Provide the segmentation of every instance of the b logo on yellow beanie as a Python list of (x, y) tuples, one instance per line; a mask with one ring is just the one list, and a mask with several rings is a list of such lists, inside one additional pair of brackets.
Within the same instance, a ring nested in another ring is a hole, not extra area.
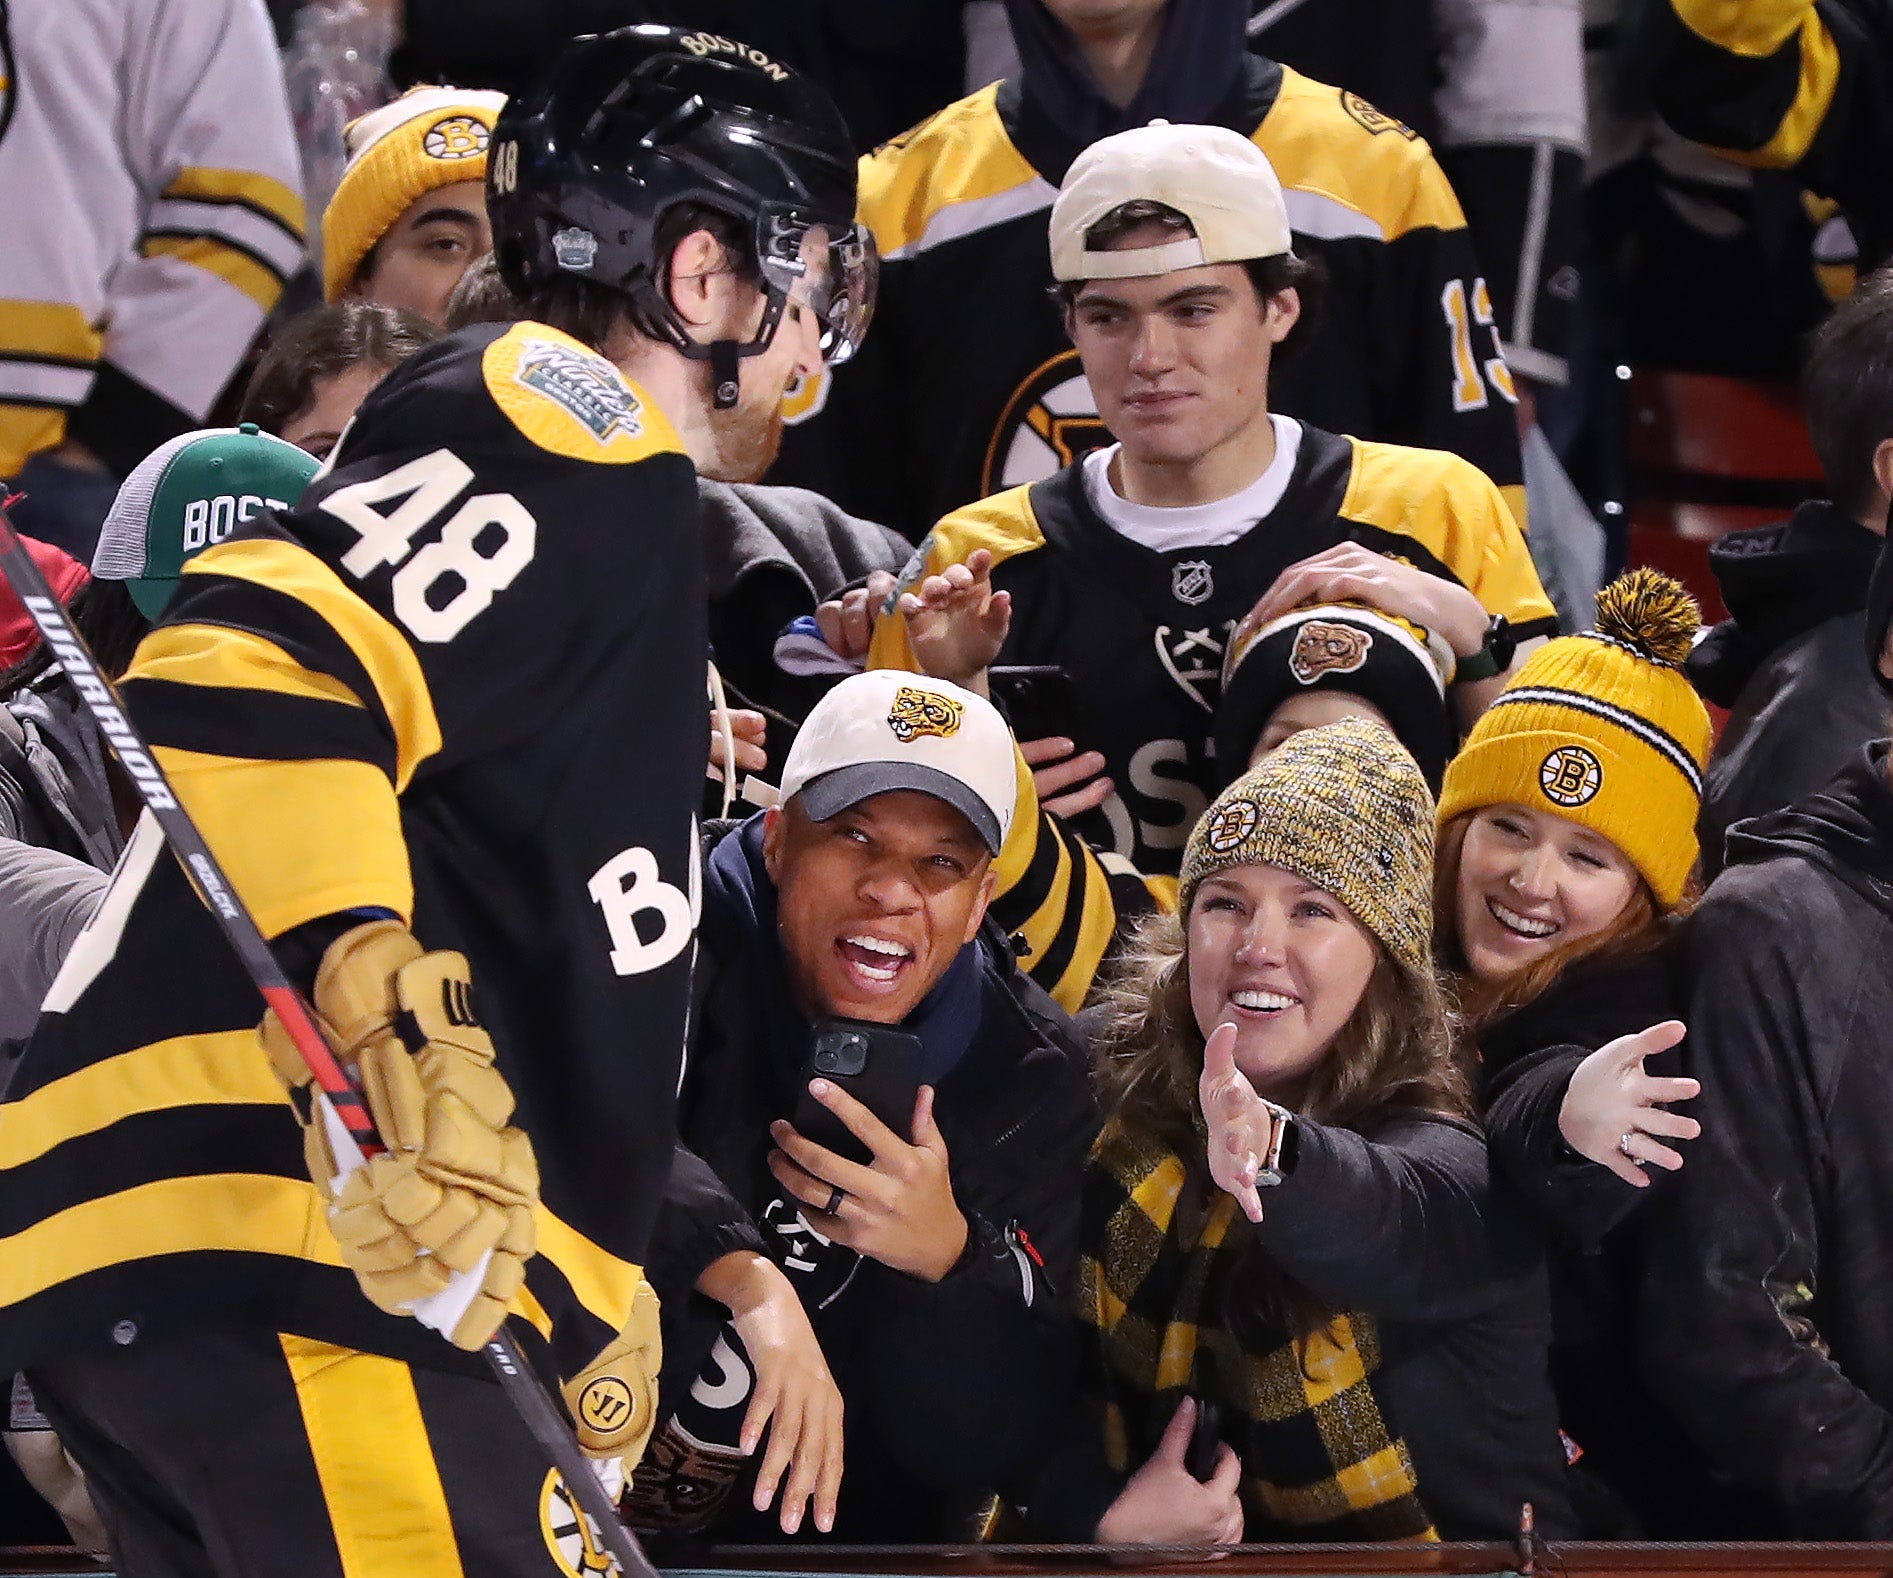
[(1562, 746), (1553, 750), (1544, 758), (1539, 775), (1541, 789), (1547, 798), (1555, 804), (1569, 808), (1583, 805), (1593, 799), (1602, 787), (1603, 773), (1600, 761), (1589, 751), (1579, 746)]

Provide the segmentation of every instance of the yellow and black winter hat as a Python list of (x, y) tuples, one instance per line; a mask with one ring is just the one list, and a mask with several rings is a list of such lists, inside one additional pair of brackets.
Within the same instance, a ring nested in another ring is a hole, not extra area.
[(348, 164), (322, 219), (324, 296), (333, 303), (352, 282), (369, 251), (415, 201), (439, 187), (465, 181), (485, 182), (490, 135), (507, 96), (497, 92), (419, 85), (386, 105), (351, 122), (347, 129)]
[(1225, 789), (1192, 830), (1184, 852), (1179, 885), (1179, 913), (1187, 918), (1197, 886), (1211, 874), (1237, 866), (1267, 865), (1291, 872), (1338, 898), (1410, 976), (1421, 980), (1432, 970), (1433, 800), (1417, 762), (1388, 729), (1361, 718), (1349, 718), (1295, 734)]
[(1712, 720), (1681, 668), (1701, 622), (1698, 606), (1679, 583), (1660, 572), (1638, 568), (1599, 592), (1595, 629), (1552, 641), (1532, 655), (1478, 722), (1447, 770), (1439, 807), (1440, 824), (1487, 805), (1512, 804), (1565, 817), (1609, 839), (1634, 865), (1665, 909), (1678, 903), (1698, 855), (1696, 826), (1702, 791), (1702, 773), (1712, 741)]

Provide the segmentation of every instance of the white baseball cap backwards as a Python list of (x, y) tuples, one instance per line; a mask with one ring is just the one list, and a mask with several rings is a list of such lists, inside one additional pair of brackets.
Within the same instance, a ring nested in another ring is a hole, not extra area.
[(812, 821), (824, 822), (868, 797), (896, 790), (912, 790), (935, 796), (964, 814), (991, 853), (998, 854), (1011, 825), (1017, 789), (1014, 742), (1007, 724), (990, 702), (950, 682), (896, 670), (873, 670), (842, 680), (814, 707), (800, 729), (786, 761), (780, 791), (782, 801), (801, 793), (803, 808)]
[[(1185, 268), (1274, 257), (1291, 252), (1292, 236), (1281, 184), (1267, 156), (1253, 142), (1227, 127), (1155, 122), (1107, 137), (1085, 149), (1071, 165), (1051, 212), (1050, 244), (1053, 275), (1061, 282), (1151, 276)], [(1155, 246), (1108, 251), (1087, 249), (1086, 235), (1104, 217), (1132, 202), (1157, 202), (1179, 211), (1189, 220), (1195, 234)]]

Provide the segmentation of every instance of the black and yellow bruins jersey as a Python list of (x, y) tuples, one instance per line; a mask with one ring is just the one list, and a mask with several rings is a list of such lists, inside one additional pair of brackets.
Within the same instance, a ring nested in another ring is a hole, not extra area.
[[(861, 162), (860, 217), (873, 230), (883, 261), (876, 319), (859, 358), (795, 396), (782, 460), (771, 480), (802, 482), (916, 539), (942, 514), (972, 500), (1045, 478), (1109, 437), (1050, 294), (1049, 209), (1077, 148), (1010, 80), (954, 104)], [(1500, 485), (1521, 524), (1524, 507), (1514, 388), (1500, 350), (1494, 313), (1457, 199), (1424, 140), (1356, 96), (1251, 56), (1232, 98), (1213, 119), (1248, 135), (1269, 155), (1282, 184), (1297, 252), (1322, 259), (1332, 280), (1323, 322), (1274, 373), (1271, 407), (1337, 433), (1459, 452)]]
[[(1013, 613), (1001, 663), (1061, 665), (1070, 673), (1083, 711), (1073, 730), (1079, 748), (1102, 751), (1117, 791), (1108, 807), (1116, 852), (1149, 874), (1175, 874), (1189, 830), (1208, 804), (1217, 781), (1211, 746), (1226, 635), (1289, 564), (1348, 539), (1457, 581), (1510, 621), (1522, 640), (1556, 632), (1556, 617), (1536, 575), (1522, 534), (1495, 487), (1463, 458), (1442, 452), (1371, 443), (1304, 426), (1294, 469), (1278, 507), (1229, 545), (1159, 553), (1117, 532), (1098, 516), (1085, 493), (1081, 463), (950, 514), (937, 525), (902, 576), (903, 587), (984, 547), (995, 555), (994, 585), (1011, 593)], [(868, 661), (875, 667), (917, 668), (903, 618), (890, 612), (878, 621)]]
[(1884, 174), (1893, 151), (1893, 11), (1884, 0), (1747, 0), (1736, 6), (1717, 0), (1669, 0), (1649, 8), (1642, 48), (1649, 53), (1649, 78), (1656, 106), (1675, 130), (1742, 164), (1793, 171), (1810, 189), (1845, 206), (1865, 266), (1875, 266), (1893, 253), (1893, 208)]
[[(626, 1320), (669, 1163), (701, 877), (693, 819), (704, 769), (706, 642), (694, 472), (664, 414), (603, 358), (555, 330), (529, 323), (471, 329), (425, 349), (390, 376), (360, 409), (332, 465), (280, 521), (266, 516), (190, 561), (164, 621), (142, 644), (123, 685), (127, 703), (239, 893), (269, 937), (342, 912), (383, 909), (407, 919), (425, 947), (462, 949), (543, 1178), (538, 1244), (516, 1312), (546, 1334), (565, 1374), (591, 1360)], [(0, 1110), (0, 1368), (14, 1369), (60, 1344), (108, 1343), (204, 1310), (319, 1340), (441, 1365), (455, 1352), (432, 1332), (373, 1310), (342, 1265), (302, 1157), (298, 1131), (254, 1032), (263, 1008), (146, 817), (95, 918), (74, 947)]]

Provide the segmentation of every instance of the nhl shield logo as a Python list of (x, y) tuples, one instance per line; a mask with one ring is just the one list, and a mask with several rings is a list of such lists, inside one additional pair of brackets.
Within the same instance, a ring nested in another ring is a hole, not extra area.
[(1208, 600), (1214, 593), (1213, 575), (1210, 563), (1200, 560), (1178, 562), (1172, 568), (1172, 593), (1176, 600), (1187, 606), (1197, 606)]

